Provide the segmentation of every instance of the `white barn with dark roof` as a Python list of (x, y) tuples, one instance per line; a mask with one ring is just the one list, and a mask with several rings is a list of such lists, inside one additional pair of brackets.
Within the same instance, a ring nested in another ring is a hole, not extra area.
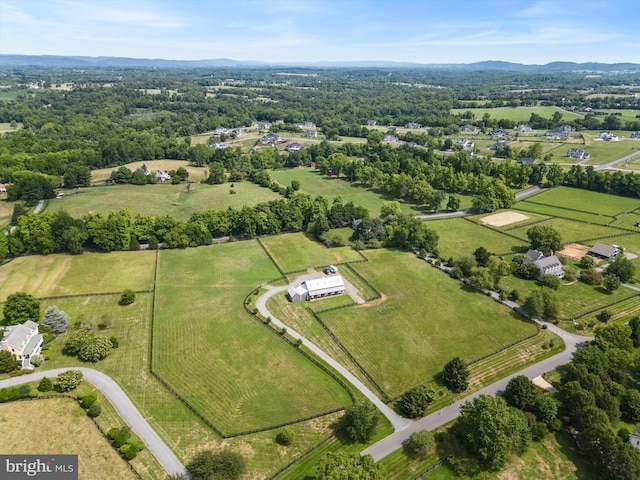
[(345, 291), (345, 286), (343, 278), (339, 275), (327, 276), (304, 281), (298, 286), (291, 285), (288, 290), (288, 294), (292, 302), (296, 302), (310, 300), (323, 297), (341, 294)]

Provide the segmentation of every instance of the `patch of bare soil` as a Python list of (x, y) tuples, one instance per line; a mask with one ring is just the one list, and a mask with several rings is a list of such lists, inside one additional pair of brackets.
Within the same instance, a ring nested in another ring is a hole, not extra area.
[(511, 211), (507, 211), (485, 217), (483, 217), (480, 221), (485, 224), (498, 227), (505, 226), (510, 224), (519, 222), (531, 218), (521, 213)]

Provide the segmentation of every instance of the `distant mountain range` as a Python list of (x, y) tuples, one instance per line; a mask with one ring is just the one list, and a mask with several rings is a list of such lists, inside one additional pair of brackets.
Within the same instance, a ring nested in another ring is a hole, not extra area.
[(259, 68), (289, 67), (310, 68), (374, 68), (459, 70), (519, 72), (536, 73), (562, 73), (566, 72), (587, 73), (607, 73), (640, 72), (640, 63), (619, 63), (611, 64), (590, 62), (586, 63), (562, 62), (554, 62), (541, 65), (531, 65), (499, 61), (487, 61), (464, 64), (424, 64), (408, 62), (378, 61), (332, 61), (310, 62), (280, 62), (240, 61), (229, 59), (189, 60), (141, 59), (121, 57), (60, 56), (50, 55), (22, 55), (0, 54), (0, 66), (34, 66), (57, 67), (135, 67), (158, 68), (246, 67)]

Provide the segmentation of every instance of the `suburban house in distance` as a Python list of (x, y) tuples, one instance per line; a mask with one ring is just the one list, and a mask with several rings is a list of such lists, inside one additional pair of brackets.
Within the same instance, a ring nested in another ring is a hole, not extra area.
[(577, 159), (583, 160), (587, 160), (590, 158), (590, 154), (581, 149), (575, 148), (570, 148), (567, 153), (567, 157)]
[(304, 137), (311, 138), (316, 138), (318, 137), (318, 133), (317, 130), (306, 130), (303, 134)]
[(418, 123), (412, 122), (405, 124), (405, 128), (410, 129), (420, 129), (421, 127), (422, 126)]
[(594, 246), (589, 249), (588, 254), (594, 257), (604, 260), (608, 260), (612, 258), (621, 253), (620, 248), (614, 245), (608, 245), (600, 243), (596, 243)]
[(465, 125), (461, 127), (461, 129), (462, 132), (476, 133), (478, 129), (477, 128), (476, 126), (468, 124)]
[(522, 132), (530, 132), (532, 131), (532, 127), (526, 124), (519, 124), (513, 129)]
[(595, 140), (602, 141), (618, 141), (619, 137), (616, 135), (610, 132), (601, 132), (595, 139)]
[(156, 175), (157, 180), (163, 183), (166, 181), (167, 181), (171, 180), (171, 176), (165, 171), (160, 170), (160, 171), (157, 172)]
[(636, 131), (631, 134), (631, 138), (640, 138), (640, 131)]
[(282, 138), (278, 135), (270, 133), (271, 134), (267, 134), (262, 137), (261, 136), (260, 142), (264, 144), (269, 144), (274, 145), (274, 144), (282, 142)]
[(334, 275), (304, 281), (298, 286), (291, 285), (288, 290), (288, 296), (292, 302), (306, 301), (324, 297), (342, 294), (345, 290), (345, 285), (341, 275)]
[(459, 138), (456, 140), (456, 144), (462, 146), (463, 149), (468, 150), (472, 150), (474, 147), (474, 143), (467, 139), (463, 138)]
[(541, 275), (549, 274), (554, 275), (560, 278), (564, 278), (564, 273), (562, 264), (556, 255), (546, 256), (540, 251), (529, 249), (524, 260), (525, 263), (533, 263), (538, 269)]
[(43, 343), (43, 338), (38, 331), (38, 324), (30, 320), (20, 325), (11, 326), (5, 327), (4, 336), (0, 342), (0, 350), (5, 350), (10, 352), (16, 356), (17, 360), (21, 362), (22, 368), (30, 369), (34, 368), (30, 361), (32, 357), (39, 354)]
[(289, 152), (300, 151), (304, 149), (305, 148), (304, 145), (301, 144), (296, 142), (293, 142), (285, 147), (285, 150)]

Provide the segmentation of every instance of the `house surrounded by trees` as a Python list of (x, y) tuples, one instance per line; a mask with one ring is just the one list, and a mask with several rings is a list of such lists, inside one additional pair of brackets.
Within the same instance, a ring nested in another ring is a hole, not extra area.
[(43, 342), (43, 338), (38, 329), (38, 324), (29, 320), (19, 325), (8, 326), (5, 330), (4, 336), (0, 342), (0, 350), (5, 350), (10, 352), (15, 355), (17, 360), (21, 362), (23, 368), (30, 369), (34, 368), (30, 361), (32, 357), (40, 353)]

